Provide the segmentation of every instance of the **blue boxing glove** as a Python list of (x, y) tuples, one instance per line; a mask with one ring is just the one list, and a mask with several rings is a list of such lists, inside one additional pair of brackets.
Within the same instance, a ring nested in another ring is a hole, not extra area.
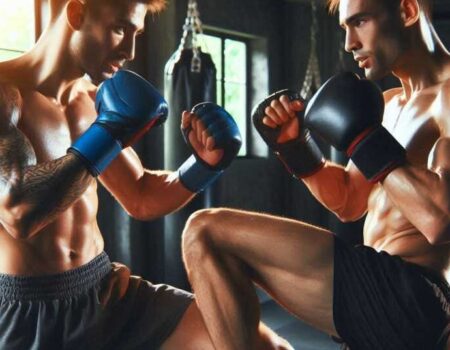
[(105, 81), (100, 85), (96, 95), (96, 108), (98, 116), (94, 123), (76, 140), (68, 150), (82, 159), (93, 176), (99, 175), (123, 149), (132, 144), (151, 128), (164, 122), (168, 114), (168, 107), (166, 101), (152, 85), (140, 76), (130, 71), (120, 70), (112, 78)]
[(195, 114), (203, 124), (208, 134), (214, 139), (216, 149), (224, 150), (222, 156), (218, 163), (212, 166), (202, 159), (193, 147), (189, 139), (189, 134), (192, 130), (192, 127), (182, 128), (183, 137), (193, 153), (178, 169), (178, 175), (181, 182), (186, 188), (193, 192), (199, 192), (203, 190), (218, 178), (229, 165), (236, 156), (242, 144), (241, 137), (238, 127), (232, 116), (223, 108), (213, 103), (201, 103), (193, 107), (191, 112)]

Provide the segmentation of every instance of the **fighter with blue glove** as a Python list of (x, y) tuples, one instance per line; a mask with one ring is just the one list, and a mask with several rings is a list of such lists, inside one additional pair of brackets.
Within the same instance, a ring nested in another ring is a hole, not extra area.
[[(123, 149), (137, 141), (142, 135), (153, 127), (162, 123), (167, 119), (168, 107), (164, 99), (151, 84), (133, 72), (123, 70), (101, 84), (96, 95), (96, 109), (98, 113), (98, 117), (88, 130), (70, 147), (68, 151), (77, 155), (83, 160), (91, 173), (95, 176), (99, 175)], [(238, 152), (241, 145), (241, 137), (236, 123), (230, 114), (218, 105), (211, 103), (202, 103), (195, 106), (190, 113), (183, 113), (182, 133), (193, 154), (186, 162), (182, 164), (177, 173), (182, 184), (192, 192), (199, 192), (220, 176), (225, 168), (229, 165)]]

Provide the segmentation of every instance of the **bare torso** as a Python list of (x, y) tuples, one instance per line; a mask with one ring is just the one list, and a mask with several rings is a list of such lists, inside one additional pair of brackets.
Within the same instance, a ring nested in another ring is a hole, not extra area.
[[(414, 95), (405, 103), (402, 99), (402, 89), (391, 90), (385, 94), (386, 103), (384, 120), (383, 124), (408, 151), (408, 160), (414, 165), (426, 168), (429, 161), (429, 154), (438, 138), (450, 136), (450, 84), (450, 80), (440, 84), (423, 89), (420, 93)], [(422, 233), (409, 222), (398, 208), (394, 205), (381, 185), (376, 185), (369, 196), (367, 216), (364, 227), (364, 243), (380, 251), (384, 250), (392, 255), (398, 255), (407, 261), (428, 267), (445, 276), (448, 269), (450, 259), (450, 244), (431, 245)]]
[[(28, 239), (24, 240), (15, 239), (0, 224), (0, 273), (27, 275), (38, 275), (56, 273), (68, 270), (84, 264), (92, 259), (103, 250), (104, 244), (96, 219), (98, 205), (97, 190), (97, 182), (93, 180), (87, 189), (76, 202), (63, 212), (52, 222), (40, 231)], [(31, 143), (36, 155), (37, 163), (47, 162), (63, 156), (70, 145), (94, 120), (96, 116), (93, 99), (95, 92), (95, 86), (83, 79), (79, 79), (68, 85), (59, 102), (53, 97), (46, 96), (35, 89), (15, 84), (23, 78), (23, 73), (18, 66), (12, 69), (4, 62), (0, 67), (0, 75), (3, 81), (14, 85), (19, 89), (23, 101), (21, 116), (17, 125)]]

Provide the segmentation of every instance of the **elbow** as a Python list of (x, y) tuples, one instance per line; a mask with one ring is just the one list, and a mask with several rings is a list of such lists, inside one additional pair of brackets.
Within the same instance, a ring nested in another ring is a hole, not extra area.
[(152, 220), (157, 217), (155, 217), (149, 213), (143, 210), (134, 208), (125, 208), (126, 213), (131, 217), (134, 219), (141, 221), (147, 221)]
[(140, 221), (149, 221), (154, 220), (160, 217), (160, 215), (152, 215), (148, 213), (140, 213), (134, 212), (132, 213), (128, 212), (129, 215), (134, 219)]
[(440, 219), (435, 219), (430, 221), (429, 225), (425, 226), (422, 232), (428, 241), (432, 245), (438, 245), (445, 244), (450, 242), (450, 215), (442, 215)]
[(367, 209), (355, 211), (357, 210), (347, 210), (343, 209), (345, 210), (335, 210), (333, 211), (334, 213), (341, 222), (345, 223), (349, 223), (354, 222), (360, 219), (365, 215)]
[(4, 230), (13, 238), (19, 240), (25, 240), (32, 236), (31, 225), (27, 224), (26, 221), (19, 217), (10, 217), (6, 219), (2, 218), (1, 223)]
[(445, 200), (433, 213), (428, 221), (427, 229), (425, 235), (428, 241), (432, 245), (439, 245), (444, 244), (450, 242), (450, 202), (446, 194)]
[(343, 213), (335, 212), (336, 217), (342, 222), (344, 223), (348, 223), (352, 222), (357, 220), (356, 219), (346, 213)]
[(140, 201), (134, 201), (132, 205), (125, 207), (124, 208), (128, 215), (134, 219), (141, 221), (148, 221), (156, 219), (164, 215), (164, 213), (160, 213), (160, 208), (157, 206), (149, 202), (143, 203)]
[(25, 240), (31, 237), (35, 232), (35, 227), (32, 212), (31, 214), (30, 206), (22, 204), (11, 206), (3, 203), (0, 207), (0, 223), (3, 228), (9, 235), (15, 239), (21, 240)]

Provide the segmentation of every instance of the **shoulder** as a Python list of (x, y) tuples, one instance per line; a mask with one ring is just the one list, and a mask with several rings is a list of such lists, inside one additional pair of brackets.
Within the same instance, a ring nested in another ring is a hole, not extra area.
[(17, 126), (20, 116), (22, 108), (22, 97), (19, 89), (13, 84), (9, 82), (1, 81), (0, 77), (0, 116), (3, 120), (7, 120), (13, 124)]
[[(0, 62), (0, 112), (2, 119), (10, 117), (10, 121), (15, 125), (17, 125), (23, 105), (23, 97), (28, 89), (23, 82), (27, 80), (23, 78), (29, 73), (24, 66), (18, 63), (18, 59), (12, 59), (14, 60)], [(19, 84), (21, 81), (23, 85)]]

